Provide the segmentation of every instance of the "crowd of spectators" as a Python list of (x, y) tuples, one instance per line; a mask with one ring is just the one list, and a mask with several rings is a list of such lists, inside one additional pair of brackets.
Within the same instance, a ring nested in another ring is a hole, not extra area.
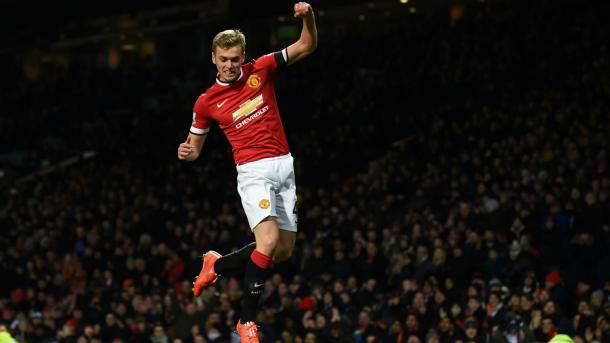
[[(610, 64), (602, 6), (577, 6), (570, 1), (539, 1), (526, 11), (513, 2), (497, 1), (467, 7), (463, 19), (451, 25), (440, 13), (390, 21), (373, 26), (364, 22), (346, 31), (340, 24), (320, 23), (321, 47), (309, 60), (279, 74), (278, 93), (297, 170), (300, 200), (297, 248), (291, 260), (275, 266), (265, 286), (257, 319), (264, 342), (495, 342), (546, 342), (559, 331), (570, 335), (578, 342), (610, 342), (610, 208), (609, 137)], [(212, 248), (224, 254), (253, 240), (237, 195), (230, 150), (217, 129), (211, 136), (201, 161), (187, 164), (176, 161), (174, 150), (189, 128), (191, 102), (208, 83), (208, 65), (187, 69), (150, 66), (63, 74), (51, 80), (25, 81), (15, 72), (16, 87), (0, 96), (14, 115), (0, 118), (2, 147), (31, 151), (32, 160), (56, 158), (87, 149), (100, 150), (98, 157), (27, 182), (6, 186), (0, 194), (0, 324), (20, 342), (234, 342), (233, 328), (240, 308), (241, 274), (227, 275), (197, 298), (192, 298), (191, 283), (199, 271), (201, 253)], [(17, 119), (36, 124), (24, 134)], [(59, 140), (48, 132), (61, 132)]]

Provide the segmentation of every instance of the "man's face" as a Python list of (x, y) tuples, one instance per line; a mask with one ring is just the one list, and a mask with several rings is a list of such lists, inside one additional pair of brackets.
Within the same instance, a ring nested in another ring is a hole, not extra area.
[(546, 334), (550, 332), (553, 327), (553, 324), (551, 319), (543, 319), (542, 322), (542, 332)]
[(216, 47), (215, 51), (212, 54), (212, 61), (216, 66), (218, 74), (218, 78), (223, 82), (231, 82), (238, 78), (240, 73), (240, 69), (245, 59), (245, 53), (241, 46), (237, 45), (229, 48)]
[(416, 328), (418, 323), (417, 321), (417, 317), (415, 315), (411, 314), (407, 316), (406, 322), (407, 328), (411, 329), (412, 330)]
[(467, 338), (470, 339), (474, 339), (477, 335), (477, 328), (472, 326), (470, 326), (466, 328), (465, 333)]
[(528, 297), (524, 296), (522, 296), (520, 300), (520, 306), (522, 311), (529, 311), (532, 309), (533, 303)]

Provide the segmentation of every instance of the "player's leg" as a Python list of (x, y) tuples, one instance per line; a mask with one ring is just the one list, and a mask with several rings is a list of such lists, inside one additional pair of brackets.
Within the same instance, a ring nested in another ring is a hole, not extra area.
[(246, 266), (245, 278), (244, 278), (246, 290), (243, 300), (241, 318), (241, 322), (244, 323), (255, 320), (256, 312), (256, 308), (267, 277), (267, 273), (272, 261), (272, 256), (279, 239), (279, 229), (275, 217), (268, 217), (257, 225), (254, 230), (256, 241), (256, 249), (252, 252), (251, 257)]
[(244, 283), (245, 290), (242, 300), (242, 310), (237, 327), (237, 331), (242, 341), (253, 342), (258, 342), (256, 337), (257, 329), (255, 324), (256, 310), (267, 276), (267, 272), (271, 262), (273, 253), (279, 239), (279, 228), (276, 220), (275, 203), (275, 193), (278, 183), (274, 174), (273, 162), (263, 160), (238, 166), (238, 189), (246, 216), (255, 236), (256, 247), (250, 255), (245, 266)]
[(243, 300), (241, 318), (241, 322), (244, 323), (255, 320), (256, 308), (267, 277), (267, 272), (271, 264), (273, 253), (277, 245), (279, 238), (279, 228), (275, 217), (270, 216), (261, 221), (253, 230), (256, 241), (256, 248), (252, 253), (246, 267), (245, 278), (244, 278), (246, 290)]
[(258, 342), (257, 331), (255, 322), (258, 303), (264, 288), (264, 285), (268, 275), (268, 270), (272, 262), (272, 257), (279, 240), (279, 228), (275, 217), (269, 216), (260, 222), (253, 230), (256, 241), (256, 248), (252, 253), (250, 258), (246, 266), (244, 281), (246, 288), (242, 300), (242, 308), (240, 318), (236, 328), (239, 335), (242, 341), (253, 342)]

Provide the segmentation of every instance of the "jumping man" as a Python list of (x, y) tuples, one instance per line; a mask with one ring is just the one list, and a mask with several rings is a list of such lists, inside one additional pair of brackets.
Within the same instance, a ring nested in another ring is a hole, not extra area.
[(275, 96), (273, 77), (277, 70), (285, 65), (291, 65), (312, 53), (317, 48), (317, 32), (313, 10), (308, 3), (301, 2), (294, 4), (294, 16), (302, 19), (303, 25), (299, 40), (282, 50), (268, 54), (245, 64), (245, 36), (238, 30), (225, 30), (215, 36), (212, 46), (212, 62), (217, 68), (216, 82), (199, 97), (194, 106), (192, 126), (185, 142), (178, 146), (178, 156), (180, 160), (193, 161), (199, 157), (212, 123), (216, 122), (226, 135), (232, 146), (237, 171), (238, 190), (247, 219), (255, 237), (254, 242), (233, 253), (223, 256), (214, 251), (204, 253), (202, 270), (195, 281), (193, 291), (195, 296), (199, 296), (204, 288), (216, 282), (218, 277), (229, 270), (245, 267), (244, 281), (247, 288), (242, 300), (242, 312), (236, 328), (242, 342), (259, 342), (255, 320), (256, 309), (271, 261), (280, 262), (291, 256), (295, 243), (297, 228), (296, 201), (296, 190), (293, 159), (290, 153)]

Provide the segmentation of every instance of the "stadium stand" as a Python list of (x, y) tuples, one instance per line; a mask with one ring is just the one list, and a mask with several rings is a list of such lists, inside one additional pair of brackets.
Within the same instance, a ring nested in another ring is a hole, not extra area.
[[(293, 155), (298, 156), (300, 212), (296, 254), (287, 262), (274, 266), (274, 275), (266, 284), (258, 317), (264, 342), (478, 342), (548, 342), (558, 331), (574, 338), (575, 342), (610, 342), (610, 214), (609, 133), (610, 65), (608, 45), (607, 3), (566, 1), (496, 1), (467, 2), (463, 16), (451, 21), (445, 10), (374, 21), (360, 20), (350, 24), (320, 20), (320, 47), (310, 60), (280, 73), (278, 95)], [(232, 342), (241, 289), (239, 274), (224, 278), (195, 300), (190, 283), (199, 270), (200, 254), (211, 247), (224, 254), (252, 240), (237, 194), (229, 145), (215, 129), (200, 161), (189, 164), (175, 160), (175, 147), (188, 131), (192, 102), (214, 77), (207, 60), (186, 65), (178, 54), (152, 64), (128, 63), (114, 70), (81, 66), (48, 66), (39, 78), (31, 81), (22, 71), (19, 58), (3, 55), (0, 129), (0, 229), (0, 325), (20, 342)], [(46, 172), (39, 171), (87, 151), (96, 153)], [(276, 48), (277, 42), (257, 47), (254, 53)], [(254, 42), (265, 42), (264, 35), (252, 32)]]

